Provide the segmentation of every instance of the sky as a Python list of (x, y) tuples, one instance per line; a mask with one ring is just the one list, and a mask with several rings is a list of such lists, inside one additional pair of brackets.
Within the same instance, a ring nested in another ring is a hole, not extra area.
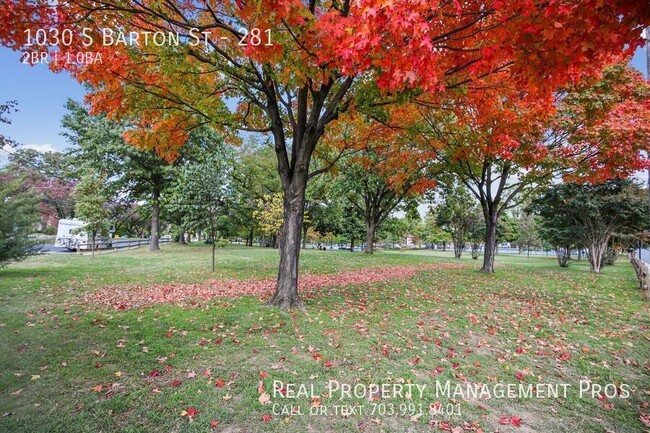
[[(84, 88), (66, 73), (53, 74), (45, 64), (31, 66), (20, 63), (20, 54), (0, 46), (0, 102), (14, 100), (18, 102), (18, 112), (11, 115), (11, 125), (0, 124), (0, 133), (27, 147), (45, 151), (62, 150), (69, 147), (61, 133), (61, 119), (65, 112), (64, 106), (68, 97), (80, 101), (84, 98)], [(646, 76), (646, 56), (645, 49), (638, 49), (631, 63)], [(0, 152), (0, 164), (6, 160), (6, 152)]]

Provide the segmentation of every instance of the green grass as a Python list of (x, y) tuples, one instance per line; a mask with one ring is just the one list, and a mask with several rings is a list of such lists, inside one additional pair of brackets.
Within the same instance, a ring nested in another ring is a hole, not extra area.
[[(209, 246), (163, 245), (161, 254), (137, 250), (95, 256), (49, 255), (35, 257), (0, 271), (0, 336), (4, 345), (0, 358), (0, 413), (0, 432), (112, 432), (397, 431), (435, 431), (445, 420), (452, 428), (471, 425), (484, 431), (559, 432), (644, 432), (639, 415), (650, 412), (650, 313), (635, 284), (632, 268), (624, 259), (598, 276), (590, 273), (584, 261), (561, 270), (553, 259), (498, 255), (496, 275), (477, 274), (478, 263), (463, 257), (461, 267), (424, 271), (411, 278), (393, 279), (371, 284), (328, 286), (306, 299), (307, 313), (284, 314), (264, 306), (258, 298), (221, 299), (184, 306), (158, 305), (129, 310), (114, 310), (80, 302), (85, 293), (109, 286), (126, 288), (151, 284), (198, 283), (214, 279), (272, 279), (277, 271), (277, 250), (231, 247), (217, 250), (217, 273), (209, 273)], [(329, 379), (351, 384), (412, 383), (427, 385), (425, 398), (368, 400), (353, 398), (319, 400), (331, 415), (310, 415), (311, 398), (273, 399), (273, 380), (311, 385), (322, 395)], [(380, 267), (456, 262), (450, 254), (418, 251), (386, 252), (369, 256), (359, 253), (307, 250), (300, 257), (304, 274), (326, 274)], [(517, 383), (570, 384), (567, 399), (449, 399), (431, 396), (438, 383)], [(579, 380), (629, 385), (630, 398), (597, 399), (578, 395)], [(273, 415), (273, 406), (259, 403), (259, 380), (276, 404), (301, 407), (302, 416)], [(423, 416), (369, 414), (375, 402), (400, 411), (400, 404), (423, 405)], [(460, 408), (461, 416), (429, 416), (427, 406), (437, 400)], [(367, 413), (347, 416), (332, 414), (335, 405), (364, 405)], [(499, 419), (504, 415), (522, 417), (521, 427), (500, 425)], [(191, 408), (199, 410), (192, 420), (180, 414)], [(220, 378), (227, 383), (221, 388), (214, 385)], [(431, 373), (438, 367), (443, 371), (434, 377)], [(161, 376), (148, 377), (156, 369)]]

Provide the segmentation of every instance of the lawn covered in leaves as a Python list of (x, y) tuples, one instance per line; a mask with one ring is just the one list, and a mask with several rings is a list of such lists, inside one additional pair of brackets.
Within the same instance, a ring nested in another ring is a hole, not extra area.
[[(263, 304), (270, 297), (277, 264), (277, 250), (232, 247), (218, 250), (216, 274), (209, 273), (209, 247), (166, 245), (158, 255), (141, 250), (91, 256), (41, 255), (0, 271), (0, 334), (3, 344), (0, 360), (0, 432), (244, 432), (269, 431), (308, 432), (359, 431), (650, 432), (650, 310), (641, 300), (631, 266), (623, 258), (599, 275), (590, 274), (584, 261), (561, 270), (551, 258), (497, 256), (497, 274), (478, 274), (478, 262), (430, 252), (385, 252), (369, 256), (359, 253), (307, 250), (301, 254), (301, 286), (308, 312), (284, 314)], [(437, 384), (450, 386), (513, 384), (569, 385), (567, 394), (552, 398), (491, 398), (468, 396), (433, 396)], [(366, 390), (373, 384), (426, 386), (425, 392), (393, 397), (371, 393), (360, 398), (327, 392), (330, 379)], [(299, 384), (314, 388), (314, 394), (296, 394)], [(580, 396), (580, 385), (590, 388)]]

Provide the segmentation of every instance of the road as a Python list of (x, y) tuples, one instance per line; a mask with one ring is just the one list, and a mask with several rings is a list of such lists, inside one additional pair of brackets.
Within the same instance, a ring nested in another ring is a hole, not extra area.
[(62, 247), (57, 247), (52, 244), (44, 244), (39, 246), (41, 247), (40, 251), (44, 253), (65, 253), (74, 252)]
[[(648, 249), (641, 249), (640, 252), (640, 259), (649, 264), (650, 264), (650, 250)], [(639, 254), (639, 250), (637, 248), (637, 254)]]

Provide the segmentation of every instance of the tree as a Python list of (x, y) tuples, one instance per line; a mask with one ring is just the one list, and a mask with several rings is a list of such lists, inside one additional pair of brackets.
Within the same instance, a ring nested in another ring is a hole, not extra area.
[(258, 208), (253, 212), (253, 216), (256, 220), (260, 228), (261, 232), (265, 235), (270, 236), (271, 241), (268, 243), (274, 247), (276, 246), (276, 239), (281, 236), (281, 232), (283, 228), (283, 209), (282, 194), (278, 193), (265, 195), (262, 198), (258, 200)]
[(4, 169), (0, 173), (0, 220), (0, 269), (4, 267), (11, 262), (22, 260), (38, 251), (38, 247), (35, 241), (29, 238), (38, 219), (36, 211), (38, 200), (29, 189), (25, 187), (25, 180)]
[(73, 167), (74, 162), (69, 155), (59, 152), (40, 152), (32, 149), (18, 148), (9, 157), (9, 169), (16, 173), (20, 173), (35, 196), (41, 198), (38, 207), (46, 225), (52, 219), (59, 219), (72, 218), (74, 214), (74, 205), (73, 192), (77, 177)]
[(362, 240), (366, 233), (364, 221), (362, 215), (351, 205), (347, 199), (347, 192), (340, 181), (338, 175), (331, 173), (324, 176), (321, 180), (324, 185), (330, 186), (327, 191), (326, 200), (321, 202), (315, 213), (313, 209), (309, 216), (316, 231), (323, 236), (330, 234), (343, 237), (345, 241), (349, 241), (350, 245), (350, 251), (354, 252), (356, 241)]
[[(35, 50), (27, 44), (25, 28), (68, 28), (76, 36), (74, 43), (42, 48), (60, 52), (59, 56), (80, 51), (104, 54), (109, 65), (93, 62), (52, 64), (53, 69), (65, 68), (94, 87), (93, 107), (124, 118), (138, 117), (137, 128), (127, 134), (128, 140), (172, 158), (187, 138), (187, 131), (198, 124), (242, 128), (272, 135), (284, 194), (284, 222), (277, 287), (271, 303), (284, 309), (302, 306), (297, 293), (298, 266), (305, 190), (309, 179), (327, 167), (310, 172), (311, 158), (327, 126), (352, 107), (353, 83), (360, 90), (384, 88), (387, 101), (393, 101), (397, 89), (414, 88), (432, 93), (460, 86), (509, 67), (517, 83), (540, 92), (587, 70), (624, 49), (631, 53), (641, 42), (639, 35), (648, 15), (648, 6), (617, 0), (604, 4), (598, 0), (588, 0), (579, 7), (557, 2), (508, 0), (496, 2), (398, 2), (387, 6), (383, 0), (367, 0), (362, 2), (278, 1), (169, 2), (143, 2), (128, 0), (105, 0), (99, 8), (94, 0), (76, 0), (38, 8), (40, 0), (11, 0), (0, 5), (0, 42), (14, 49)], [(148, 29), (178, 33), (180, 43), (159, 46), (138, 44), (101, 44), (98, 37), (106, 26), (126, 32)], [(223, 99), (235, 96), (242, 101), (233, 121)], [(96, 37), (89, 46), (82, 32)]]
[(182, 216), (182, 226), (198, 231), (203, 231), (207, 233), (211, 242), (211, 271), (215, 272), (215, 252), (219, 236), (229, 225), (231, 219), (230, 214), (234, 192), (230, 175), (232, 164), (229, 160), (232, 156), (225, 148), (222, 141), (212, 144), (210, 152), (206, 152), (191, 162), (187, 162), (179, 168), (179, 173), (171, 189), (172, 198), (170, 205), (172, 209), (177, 208)]
[(425, 243), (431, 246), (433, 246), (441, 243), (445, 244), (451, 240), (449, 233), (441, 229), (439, 224), (437, 222), (436, 216), (434, 211), (429, 207), (425, 216), (423, 224), (424, 226), (424, 231), (423, 235)]
[(364, 219), (366, 231), (366, 242), (365, 253), (372, 254), (374, 250), (374, 240), (376, 231), (391, 213), (399, 208), (407, 198), (421, 195), (424, 191), (433, 186), (428, 169), (422, 162), (421, 154), (410, 147), (409, 137), (395, 132), (375, 122), (371, 122), (365, 127), (374, 132), (374, 136), (366, 141), (362, 153), (344, 158), (340, 162), (340, 185), (349, 203)]
[(485, 225), (485, 221), (480, 213), (475, 213), (470, 221), (470, 225), (467, 234), (468, 239), (470, 243), (472, 259), (477, 260), (480, 254), (480, 250), (485, 238), (486, 229)]
[(475, 223), (476, 217), (479, 210), (472, 196), (465, 187), (454, 182), (440, 185), (438, 192), (439, 201), (433, 210), (435, 214), (436, 222), (439, 227), (450, 234), (454, 245), (454, 257), (460, 258), (469, 232)]
[(529, 258), (531, 246), (538, 246), (539, 240), (538, 225), (534, 215), (529, 209), (524, 209), (520, 214), (517, 221), (519, 234), (517, 240), (521, 252), (522, 247), (526, 248), (527, 255)]
[[(600, 182), (616, 173), (626, 176), (649, 163), (643, 150), (650, 137), (649, 87), (640, 75), (616, 63), (596, 77), (586, 78), (575, 85), (556, 89), (556, 94), (543, 99), (504, 82), (494, 81), (491, 89), (470, 89), (442, 102), (422, 99), (420, 110), (424, 125), (421, 135), (439, 163), (455, 174), (480, 202), (486, 224), (483, 272), (494, 272), (494, 258), (499, 220), (506, 210), (515, 207), (537, 189), (546, 185), (556, 176)], [(504, 72), (502, 78), (506, 81), (509, 73)]]
[(130, 129), (125, 124), (111, 120), (102, 115), (91, 115), (84, 106), (72, 100), (68, 100), (66, 106), (68, 113), (62, 118), (62, 125), (67, 130), (63, 134), (74, 147), (70, 152), (79, 176), (89, 170), (93, 170), (106, 173), (108, 194), (113, 197), (121, 197), (127, 206), (138, 200), (146, 199), (151, 206), (150, 219), (150, 236), (149, 251), (159, 251), (160, 217), (161, 194), (173, 178), (172, 165), (153, 151), (139, 149), (124, 142), (123, 134)]
[[(0, 123), (10, 124), (11, 122), (7, 115), (18, 111), (16, 107), (17, 105), (17, 101), (7, 101), (0, 105)], [(10, 147), (16, 147), (17, 143), (13, 140), (0, 133), (0, 149), (3, 149), (5, 146)]]
[(108, 236), (108, 232), (110, 227), (109, 216), (109, 211), (107, 207), (109, 200), (106, 188), (106, 175), (91, 171), (82, 176), (74, 191), (76, 200), (75, 208), (75, 212), (78, 217), (83, 220), (85, 224), (81, 229), (87, 233), (91, 242), (92, 254), (93, 260), (95, 252), (97, 236)]
[(234, 166), (232, 173), (233, 184), (236, 190), (235, 202), (233, 206), (235, 217), (249, 247), (253, 245), (255, 231), (259, 229), (253, 214), (258, 208), (259, 201), (266, 195), (279, 193), (282, 188), (276, 173), (277, 169), (274, 151), (270, 145), (257, 141), (253, 135), (240, 147), (236, 149)]
[(588, 258), (593, 272), (599, 273), (611, 238), (615, 233), (624, 234), (634, 234), (647, 227), (645, 195), (641, 187), (628, 180), (614, 179), (604, 183), (596, 184), (561, 184), (553, 186), (532, 202), (536, 212), (541, 218), (542, 224), (541, 235), (552, 244), (564, 249), (561, 258), (558, 250), (558, 257), (561, 266), (566, 266), (567, 252), (571, 245), (585, 245), (588, 249)]

